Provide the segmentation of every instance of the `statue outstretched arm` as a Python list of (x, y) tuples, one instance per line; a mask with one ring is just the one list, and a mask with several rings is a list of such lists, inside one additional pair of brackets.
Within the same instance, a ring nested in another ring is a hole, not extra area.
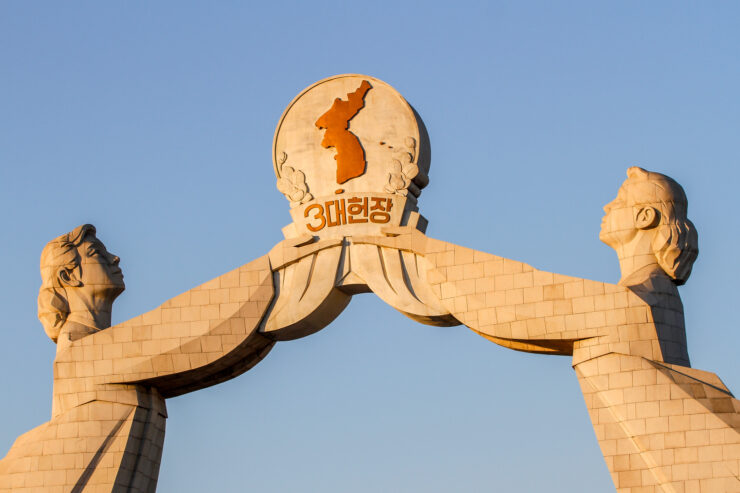
[(369, 243), (411, 251), (423, 257), (427, 263), (427, 280), (442, 303), (456, 319), (484, 337), (498, 344), (521, 351), (567, 355), (572, 354), (579, 341), (595, 339), (603, 336), (618, 337), (619, 327), (627, 324), (629, 320), (647, 320), (649, 307), (629, 290), (621, 286), (593, 281), (537, 270), (527, 264), (430, 238), (419, 231), (408, 228), (391, 228), (386, 231), (388, 238), (370, 237), (357, 237), (353, 241), (357, 243)]
[(268, 257), (264, 256), (186, 292), (139, 316), (76, 341), (66, 350), (57, 355), (55, 371), (57, 380), (91, 375), (99, 383), (136, 383), (154, 387), (165, 397), (171, 397), (213, 385), (241, 374), (259, 362), (275, 343), (258, 332), (259, 325), (274, 295), (272, 272)]

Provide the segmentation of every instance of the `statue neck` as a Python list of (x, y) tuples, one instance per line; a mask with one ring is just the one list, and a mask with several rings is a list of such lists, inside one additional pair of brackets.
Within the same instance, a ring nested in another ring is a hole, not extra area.
[(57, 343), (57, 352), (67, 349), (70, 343), (111, 326), (112, 304), (117, 294), (106, 293), (90, 294), (78, 289), (67, 289), (66, 292), (70, 310), (66, 320), (60, 332)]
[(650, 255), (634, 256), (619, 259), (620, 263), (621, 277), (618, 285), (630, 286), (642, 283), (647, 279), (656, 275), (666, 275), (663, 270), (657, 262), (652, 252)]
[(66, 292), (70, 310), (67, 320), (72, 320), (89, 327), (100, 330), (110, 327), (113, 302), (120, 292), (109, 290), (104, 290), (94, 291), (87, 289), (67, 289)]
[(68, 316), (65, 325), (72, 323), (78, 324), (87, 328), (95, 332), (110, 327), (111, 323), (111, 311), (97, 311), (93, 312), (81, 311), (73, 311)]
[(616, 250), (620, 264), (621, 278), (618, 284), (627, 286), (638, 284), (657, 273), (664, 274), (663, 270), (658, 263), (652, 248), (652, 235), (639, 233), (630, 241), (617, 247)]

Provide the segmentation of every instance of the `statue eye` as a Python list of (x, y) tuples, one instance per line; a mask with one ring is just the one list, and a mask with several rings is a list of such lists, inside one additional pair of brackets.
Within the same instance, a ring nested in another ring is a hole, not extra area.
[(99, 250), (95, 248), (92, 248), (88, 250), (88, 257), (91, 257), (96, 256), (100, 254), (100, 252)]

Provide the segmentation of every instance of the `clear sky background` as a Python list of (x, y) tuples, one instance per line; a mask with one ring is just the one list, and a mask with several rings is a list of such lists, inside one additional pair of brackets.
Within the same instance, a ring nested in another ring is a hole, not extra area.
[[(668, 174), (684, 186), (690, 203), (689, 214), (699, 232), (700, 254), (689, 283), (682, 288), (692, 366), (717, 373), (734, 391), (740, 391), (737, 278), (740, 274), (738, 191), (740, 183), (740, 3), (734, 2), (256, 2), (0, 2), (0, 193), (3, 268), (0, 361), (0, 456), (18, 435), (49, 420), (54, 347), (36, 318), (39, 256), (44, 243), (84, 222), (94, 223), (107, 247), (120, 256), (128, 288), (115, 304), (114, 323), (127, 320), (184, 291), (266, 253), (281, 237), (280, 228), (290, 222), (287, 200), (276, 190), (271, 158), (273, 131), (285, 106), (307, 85), (334, 74), (362, 72), (393, 85), (419, 111), (430, 133), (432, 149), (431, 183), (420, 198), (420, 212), (430, 220), (427, 235), (528, 263), (541, 269), (608, 282), (619, 280), (617, 256), (597, 239), (603, 205), (612, 199), (631, 164)], [(357, 296), (334, 324), (309, 338), (278, 344), (262, 363), (234, 381), (167, 401), (169, 417), (159, 485), (160, 492), (523, 492), (608, 492), (614, 489), (599, 450), (569, 358), (525, 354), (498, 347), (463, 327), (433, 328), (414, 323), (369, 294)]]

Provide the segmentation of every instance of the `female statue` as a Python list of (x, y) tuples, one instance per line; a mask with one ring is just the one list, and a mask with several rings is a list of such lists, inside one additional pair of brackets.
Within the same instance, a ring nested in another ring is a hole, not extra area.
[(601, 449), (619, 492), (740, 492), (740, 404), (715, 374), (690, 368), (682, 305), (677, 288), (687, 280), (698, 251), (696, 230), (686, 216), (687, 202), (682, 188), (667, 176), (632, 167), (615, 200), (606, 206), (600, 239), (617, 251), (622, 274), (618, 285), (585, 280), (536, 270), (529, 265), (428, 238), (419, 232), (401, 228), (386, 231), (390, 238), (364, 237), (354, 241), (413, 251), (429, 262), (427, 278), (442, 303), (457, 320), (493, 342), (520, 351), (571, 356)]
[(203, 388), (237, 376), (261, 360), (274, 343), (256, 332), (257, 327), (273, 296), (272, 275), (267, 257), (263, 257), (170, 300), (158, 308), (114, 327), (110, 327), (113, 300), (125, 289), (118, 257), (108, 252), (91, 225), (85, 224), (52, 241), (44, 248), (41, 258), (42, 286), (39, 295), (39, 317), (49, 337), (57, 343), (51, 420), (19, 437), (0, 464), (0, 492), (46, 491), (51, 492), (113, 491), (155, 492), (164, 436), (166, 413), (165, 398)]

